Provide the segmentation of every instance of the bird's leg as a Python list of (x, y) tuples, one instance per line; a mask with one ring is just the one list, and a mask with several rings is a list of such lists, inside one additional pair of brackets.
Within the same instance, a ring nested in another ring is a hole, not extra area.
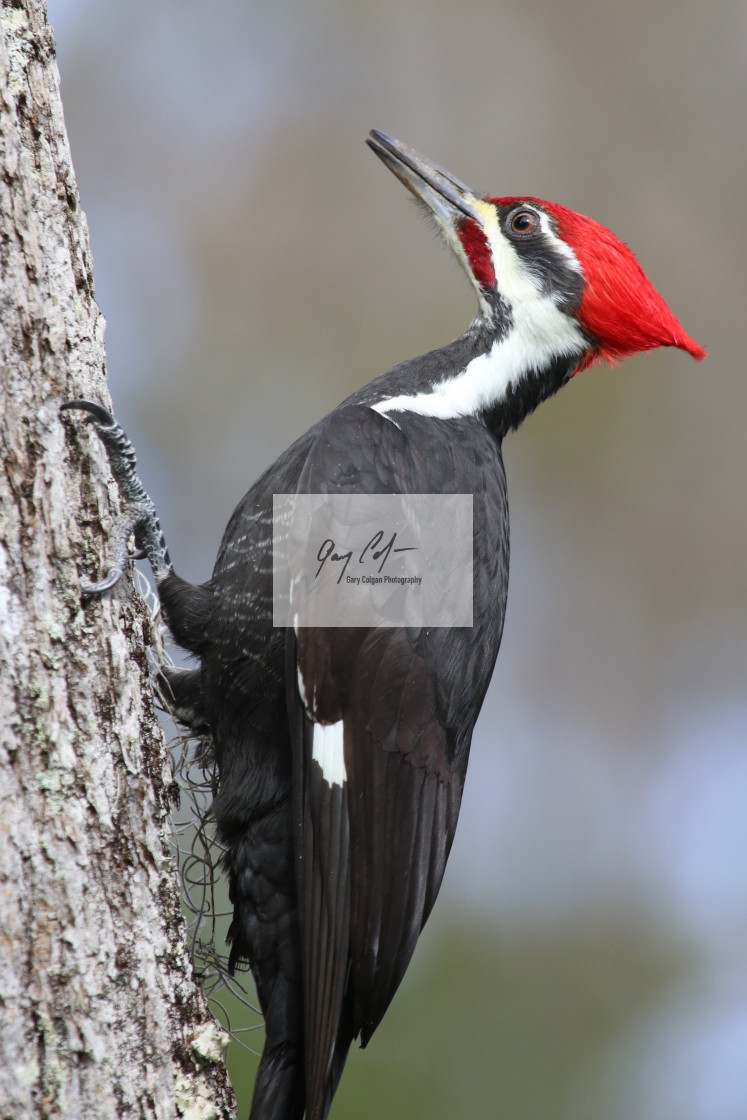
[[(106, 450), (111, 468), (118, 485), (123, 505), (123, 511), (116, 530), (111, 567), (105, 578), (99, 582), (83, 585), (81, 589), (84, 595), (93, 596), (102, 594), (114, 587), (125, 571), (130, 559), (144, 557), (150, 562), (157, 582), (165, 578), (173, 569), (154, 505), (136, 473), (136, 456), (134, 448), (124, 431), (108, 411), (98, 404), (84, 399), (74, 399), (63, 404), (61, 410), (78, 410), (86, 412)], [(137, 551), (133, 554), (129, 549), (129, 540), (133, 534)]]

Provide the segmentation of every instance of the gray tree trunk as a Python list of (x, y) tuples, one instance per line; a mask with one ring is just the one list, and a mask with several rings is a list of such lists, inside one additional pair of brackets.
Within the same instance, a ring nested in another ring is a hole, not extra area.
[(118, 498), (101, 448), (79, 413), (60, 419), (59, 404), (84, 395), (108, 405), (102, 317), (95, 302), (86, 224), (80, 205), (65, 131), (53, 41), (43, 0), (0, 0), (0, 619), (0, 1118), (229, 1117), (234, 1109), (223, 1062), (225, 1036), (210, 1016), (192, 978), (169, 839), (170, 769), (154, 712), (146, 655), (151, 632), (148, 612), (124, 580), (109, 598), (82, 605), (78, 580), (101, 572)]

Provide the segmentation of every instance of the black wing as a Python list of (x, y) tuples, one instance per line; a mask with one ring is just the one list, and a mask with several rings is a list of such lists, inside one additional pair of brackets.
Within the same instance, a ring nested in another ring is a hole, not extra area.
[(444, 422), (443, 438), (434, 445), (419, 417), (398, 417), (397, 425), (367, 407), (349, 405), (334, 412), (320, 428), (301, 475), (297, 490), (306, 493), (459, 493), (474, 492), (475, 627), (467, 629), (303, 629), (289, 633), (286, 671), (294, 766), (297, 865), (304, 969), (307, 1103), (310, 1120), (325, 1114), (351, 1040), (360, 1032), (364, 1046), (378, 1025), (402, 978), (439, 889), (456, 826), (471, 735), (498, 649), (505, 605), (508, 533), (504, 475), (499, 451), (482, 426), (473, 421)]

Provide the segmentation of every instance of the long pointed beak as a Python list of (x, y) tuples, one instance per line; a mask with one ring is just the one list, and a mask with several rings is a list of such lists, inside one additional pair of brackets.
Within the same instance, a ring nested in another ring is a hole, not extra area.
[(454, 210), (482, 224), (479, 205), (482, 201), (470, 188), (437, 164), (427, 159), (410, 147), (377, 130), (371, 130), (366, 142), (369, 146), (410, 191), (420, 200), (424, 202), (446, 228), (453, 227), (456, 217)]

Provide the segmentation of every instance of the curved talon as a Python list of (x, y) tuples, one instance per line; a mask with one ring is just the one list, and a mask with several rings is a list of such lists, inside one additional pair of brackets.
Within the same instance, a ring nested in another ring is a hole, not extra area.
[(136, 454), (133, 446), (125, 432), (112, 415), (101, 404), (82, 398), (78, 398), (62, 403), (59, 411), (78, 410), (89, 413), (89, 422), (94, 424), (98, 435), (105, 447), (112, 471), (120, 488), (129, 500), (139, 500), (147, 496), (136, 473)]
[[(119, 488), (123, 509), (123, 515), (117, 528), (114, 546), (114, 563), (106, 577), (99, 582), (83, 585), (82, 593), (89, 596), (100, 595), (113, 588), (123, 574), (128, 563), (133, 559), (148, 558), (157, 580), (164, 578), (172, 571), (172, 566), (153, 502), (143, 487), (137, 474), (135, 450), (125, 432), (111, 414), (100, 404), (80, 397), (61, 404), (60, 411), (77, 410), (88, 413), (106, 452), (112, 472)], [(127, 544), (133, 533), (135, 537), (135, 550), (131, 552)]]
[(77, 398), (63, 403), (60, 407), (60, 412), (68, 410), (79, 410), (88, 412), (97, 422), (110, 426), (115, 426), (116, 422), (111, 414), (102, 406), (97, 403), (81, 398)]
[(123, 575), (123, 570), (112, 569), (102, 581), (90, 584), (81, 584), (81, 594), (85, 596), (94, 596), (102, 594), (114, 587)]

